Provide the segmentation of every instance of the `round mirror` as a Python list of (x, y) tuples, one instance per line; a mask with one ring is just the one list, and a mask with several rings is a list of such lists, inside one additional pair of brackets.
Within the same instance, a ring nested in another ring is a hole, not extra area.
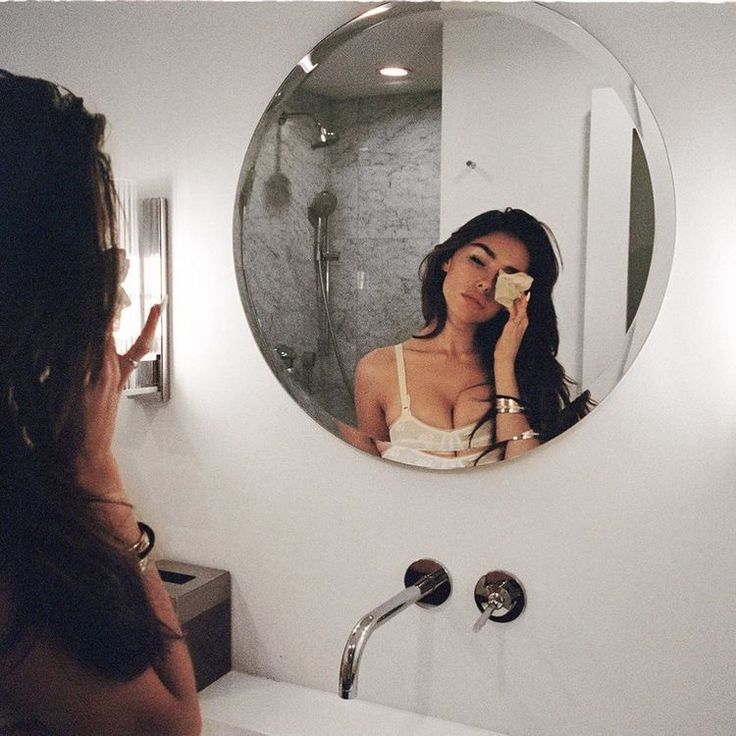
[(366, 451), (412, 465), (447, 469), (483, 465), (527, 452), (575, 423), (611, 391), (638, 353), (656, 318), (669, 275), (674, 239), (674, 193), (664, 143), (651, 111), (626, 71), (598, 41), (556, 11), (527, 3), (389, 3), (372, 9), (335, 31), (298, 62), (265, 110), (247, 150), (239, 182), (234, 221), (235, 262), (242, 302), (259, 347), (277, 378), (299, 405), (328, 430)]

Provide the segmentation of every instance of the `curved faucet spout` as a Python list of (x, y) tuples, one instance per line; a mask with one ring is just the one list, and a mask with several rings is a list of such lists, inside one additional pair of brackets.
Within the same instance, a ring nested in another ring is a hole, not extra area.
[(421, 578), (413, 585), (407, 587), (401, 592), (365, 615), (356, 623), (349, 636), (343, 652), (340, 669), (340, 681), (339, 694), (342, 699), (351, 699), (357, 696), (357, 682), (360, 659), (366, 644), (373, 632), (392, 617), (412, 604), (420, 601), (443, 585), (447, 585), (449, 591), (449, 577), (446, 571), (441, 568)]

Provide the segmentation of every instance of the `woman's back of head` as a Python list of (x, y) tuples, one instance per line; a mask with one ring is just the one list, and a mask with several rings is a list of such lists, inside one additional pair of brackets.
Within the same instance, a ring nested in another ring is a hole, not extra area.
[(80, 392), (89, 373), (99, 371), (105, 335), (112, 318), (117, 287), (116, 263), (105, 246), (115, 244), (114, 197), (109, 160), (101, 149), (105, 123), (104, 117), (86, 112), (81, 99), (47, 81), (14, 75), (0, 70), (0, 396), (18, 409), (24, 442), (68, 456), (74, 453), (76, 433), (62, 431), (73, 420), (74, 408), (80, 406)]

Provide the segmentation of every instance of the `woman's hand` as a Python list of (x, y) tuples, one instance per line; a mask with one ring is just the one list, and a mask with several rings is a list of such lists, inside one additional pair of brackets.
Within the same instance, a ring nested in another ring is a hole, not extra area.
[(527, 310), (530, 294), (528, 293), (522, 295), (513, 302), (507, 322), (496, 344), (494, 352), (494, 362), (496, 366), (509, 367), (513, 368), (522, 340), (529, 323)]
[[(521, 397), (515, 373), (515, 361), (523, 338), (529, 323), (527, 309), (530, 294), (524, 294), (515, 300), (510, 311), (510, 316), (496, 344), (494, 355), (494, 378), (496, 395)], [(498, 441), (508, 440), (532, 429), (524, 413), (503, 413), (496, 415), (496, 436)], [(537, 438), (510, 440), (504, 450), (504, 459), (509, 459), (524, 453), (540, 444)]]
[(160, 305), (155, 305), (151, 310), (141, 333), (131, 348), (123, 355), (119, 355), (116, 351), (112, 332), (108, 335), (101, 371), (96, 381), (88, 383), (84, 399), (84, 440), (76, 461), (77, 481), (88, 490), (106, 495), (106, 489), (112, 491), (105, 479), (111, 474), (118, 475), (112, 451), (112, 446), (118, 405), (122, 390), (129, 376), (143, 357), (151, 350), (161, 311)]

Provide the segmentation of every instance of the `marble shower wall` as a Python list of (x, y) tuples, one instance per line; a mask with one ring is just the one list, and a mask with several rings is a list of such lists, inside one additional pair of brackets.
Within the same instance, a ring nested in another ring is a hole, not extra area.
[[(297, 352), (296, 372), (291, 377), (307, 388), (300, 360), (304, 351), (318, 352), (319, 299), (313, 260), (313, 230), (306, 216), (307, 206), (322, 188), (335, 193), (338, 202), (328, 227), (332, 252), (340, 256), (331, 266), (331, 318), (346, 377), (351, 384), (357, 359), (372, 349), (404, 340), (422, 325), (418, 273), (419, 262), (438, 241), (440, 216), (440, 156), (441, 92), (410, 95), (396, 95), (331, 101), (304, 93), (289, 102), (289, 109), (309, 110), (338, 133), (339, 141), (329, 147), (311, 150), (316, 131), (309, 118), (297, 118), (280, 127), (276, 122), (266, 130), (256, 165), (254, 185), (244, 224), (245, 253), (252, 252), (249, 282), (262, 331), (270, 345), (286, 342)], [(332, 349), (318, 355), (308, 390), (316, 403), (338, 418), (353, 423), (352, 389), (347, 390)]]
[[(341, 138), (331, 151), (331, 184), (339, 201), (330, 226), (333, 242), (340, 255), (335, 273), (332, 303), (333, 320), (343, 362), (352, 377), (356, 362), (365, 353), (377, 347), (402, 341), (422, 325), (418, 269), (421, 260), (438, 241), (440, 216), (440, 166), (441, 92), (361, 98), (333, 102), (333, 119)], [(327, 386), (333, 374), (324, 378)]]
[[(252, 173), (252, 186), (243, 215), (242, 243), (248, 289), (264, 342), (272, 350), (278, 345), (287, 346), (294, 354), (294, 374), (303, 385), (308, 383), (301, 364), (304, 355), (317, 350), (318, 331), (317, 318), (319, 307), (313, 256), (313, 229), (308, 219), (307, 209), (315, 194), (328, 186), (328, 176), (325, 149), (311, 149), (317, 135), (315, 124), (308, 116), (291, 117), (283, 124), (278, 123), (280, 110), (273, 113), (271, 122), (263, 131), (261, 140), (256, 142), (258, 152)], [(308, 112), (325, 123), (329, 112), (327, 102), (315, 95), (294, 95), (287, 110)], [(278, 371), (287, 367), (277, 361)], [(293, 378), (283, 374), (288, 381)]]

